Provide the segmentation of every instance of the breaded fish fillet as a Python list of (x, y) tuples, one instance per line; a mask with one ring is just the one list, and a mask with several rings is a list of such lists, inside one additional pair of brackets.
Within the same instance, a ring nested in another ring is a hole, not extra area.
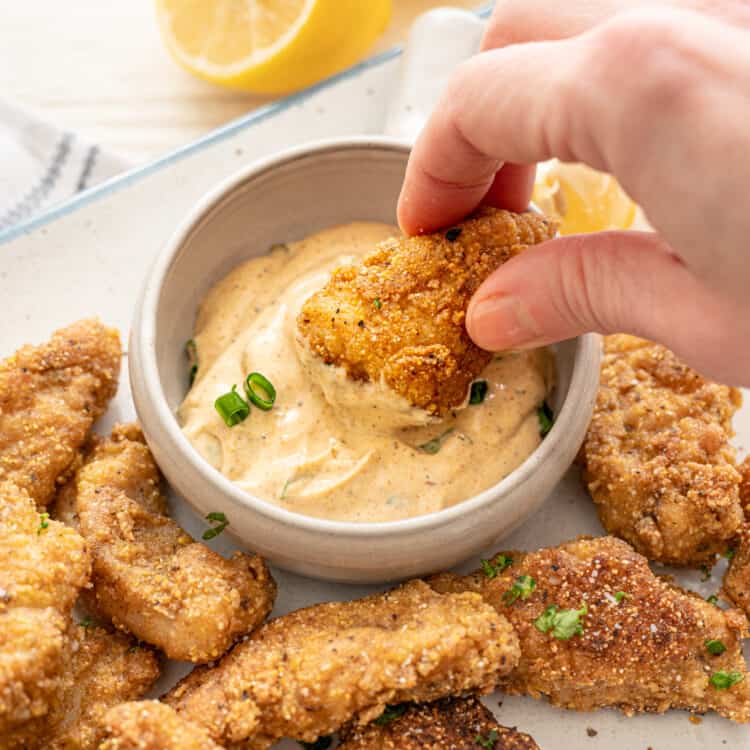
[(465, 314), (471, 296), (492, 271), (526, 247), (554, 237), (555, 223), (535, 213), (514, 214), (500, 209), (482, 208), (472, 217), (448, 231), (410, 238), (394, 238), (381, 243), (361, 263), (336, 269), (325, 287), (306, 301), (297, 319), (299, 343), (326, 365), (341, 366), (354, 381), (382, 383), (415, 406), (439, 417), (465, 402), (471, 383), (491, 359), (491, 354), (475, 346), (465, 330)]
[[(257, 556), (237, 552), (229, 561), (193, 539), (167, 516), (166, 502), (161, 489), (161, 476), (139, 428), (134, 425), (115, 426), (110, 439), (98, 441), (75, 476), (76, 506), (80, 531), (92, 553), (94, 611), (175, 659), (205, 662), (219, 657), (239, 638), (260, 625), (272, 608), (277, 589), (264, 562)], [(69, 498), (63, 505), (69, 508)]]
[(606, 531), (627, 541), (649, 559), (667, 564), (695, 566), (713, 561), (717, 553), (723, 552), (740, 527), (743, 514), (739, 499), (739, 475), (734, 465), (735, 455), (729, 440), (733, 433), (730, 419), (742, 402), (739, 390), (707, 381), (680, 361), (669, 349), (626, 334), (605, 337), (600, 389), (592, 421), (584, 444), (585, 480)]
[(103, 412), (117, 388), (121, 357), (119, 333), (92, 319), (78, 322), (56, 332), (48, 342), (38, 346), (25, 346), (0, 364), (0, 480), (8, 479), (27, 492), (39, 506), (44, 506), (54, 498), (57, 484), (72, 467), (93, 423)]
[(482, 746), (499, 750), (539, 750), (538, 745), (529, 735), (499, 725), (493, 715), (477, 698), (473, 697), (450, 698), (426, 704), (412, 704), (396, 708), (405, 711), (390, 721), (377, 721), (364, 726), (352, 726), (342, 733), (338, 750), (477, 750)]
[[(711, 710), (737, 722), (750, 722), (750, 682), (741, 649), (741, 639), (747, 635), (747, 620), (738, 610), (723, 610), (651, 573), (647, 560), (621, 540), (607, 537), (580, 540), (535, 552), (508, 552), (490, 562), (485, 570), (463, 577), (443, 573), (429, 581), (438, 592), (477, 591), (513, 624), (521, 644), (521, 661), (499, 688), (508, 693), (547, 696), (554, 705), (579, 711), (614, 706), (629, 715), (638, 712), (662, 712), (673, 707), (699, 712)], [(724, 650), (709, 648), (708, 642), (720, 642)]]
[(198, 726), (187, 721), (177, 714), (171, 707), (157, 701), (142, 701), (123, 704), (112, 709), (107, 714), (104, 721), (106, 740), (100, 745), (100, 750), (222, 750)]
[(740, 501), (744, 509), (745, 521), (737, 538), (732, 543), (733, 554), (723, 580), (723, 591), (732, 602), (750, 617), (750, 456), (743, 461), (738, 468), (741, 474), (740, 491)]
[(69, 680), (62, 694), (61, 704), (51, 718), (36, 747), (46, 750), (98, 750), (104, 735), (102, 724), (105, 713), (115, 705), (141, 697), (151, 688), (159, 675), (158, 659), (152, 649), (140, 645), (127, 635), (101, 627), (74, 625), (72, 657), (67, 666)]
[(213, 740), (233, 748), (264, 749), (283, 736), (309, 741), (331, 733), (350, 721), (369, 721), (379, 716), (387, 704), (408, 701), (427, 701), (472, 690), (487, 692), (518, 662), (517, 638), (507, 621), (475, 594), (440, 596), (421, 581), (412, 581), (393, 591), (355, 601), (315, 605), (269, 622), (225, 656), (216, 667), (195, 670), (167, 696), (166, 701), (187, 719), (203, 727)]
[(69, 658), (69, 644), (66, 636), (71, 610), (80, 589), (89, 581), (90, 561), (82, 538), (76, 532), (38, 512), (35, 503), (26, 491), (9, 482), (0, 483), (0, 748), (24, 747), (28, 738), (38, 735), (47, 722), (47, 715), (58, 705), (60, 693), (66, 682), (65, 666)]

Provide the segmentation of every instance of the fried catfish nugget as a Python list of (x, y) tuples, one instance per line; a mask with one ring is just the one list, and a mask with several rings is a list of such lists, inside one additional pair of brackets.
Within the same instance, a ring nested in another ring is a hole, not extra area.
[(309, 368), (315, 363), (340, 366), (353, 381), (382, 383), (411, 404), (439, 417), (465, 402), (471, 383), (491, 359), (491, 354), (474, 345), (465, 329), (465, 313), (471, 296), (493, 270), (526, 248), (555, 236), (555, 223), (535, 213), (516, 214), (493, 208), (482, 208), (472, 217), (448, 231), (411, 238), (393, 238), (383, 242), (359, 264), (336, 269), (325, 287), (306, 301), (298, 317), (298, 351)]
[(387, 704), (408, 701), (427, 701), (471, 690), (487, 693), (518, 660), (518, 641), (508, 622), (475, 594), (440, 596), (421, 581), (414, 581), (390, 592), (350, 602), (319, 604), (273, 620), (237, 646), (212, 669), (197, 669), (172, 691), (166, 699), (183, 717), (203, 727), (215, 742), (250, 749), (266, 748), (284, 736), (309, 742), (335, 731), (350, 720), (367, 721), (379, 716)]
[(747, 457), (739, 467), (741, 476), (740, 491), (740, 501), (743, 505), (745, 516), (745, 522), (737, 538), (733, 543), (734, 553), (725, 574), (723, 582), (723, 591), (732, 602), (750, 617), (750, 457)]
[(103, 412), (117, 388), (121, 357), (119, 333), (91, 318), (75, 323), (54, 333), (49, 341), (39, 346), (25, 346), (0, 364), (0, 479), (8, 479), (27, 492), (39, 506), (45, 506), (54, 498), (57, 484), (74, 465), (92, 424)]
[(104, 735), (102, 723), (106, 712), (118, 704), (140, 698), (152, 687), (159, 675), (158, 659), (152, 650), (139, 644), (127, 635), (101, 627), (74, 625), (75, 632), (71, 636), (74, 646), (68, 668), (69, 681), (62, 693), (59, 707), (48, 723), (47, 729), (36, 747), (46, 750), (98, 750)]
[(114, 708), (107, 713), (104, 722), (105, 741), (101, 744), (99, 750), (222, 750), (197, 726), (180, 717), (171, 707), (157, 701), (142, 701), (123, 704)]
[(664, 347), (632, 336), (614, 335), (605, 338), (600, 387), (595, 410), (584, 446), (585, 480), (605, 530), (628, 541), (648, 559), (674, 565), (698, 565), (713, 561), (717, 553), (723, 552), (738, 530), (743, 516), (739, 498), (739, 475), (734, 465), (735, 455), (729, 439), (733, 434), (730, 420), (742, 401), (739, 390), (705, 380)]
[[(581, 710), (615, 706), (628, 715), (638, 712), (662, 712), (672, 707), (701, 712), (711, 709), (737, 722), (750, 722), (750, 682), (741, 649), (741, 639), (747, 635), (747, 620), (738, 610), (723, 610), (653, 574), (646, 559), (621, 540), (605, 537), (579, 540), (533, 553), (509, 552), (484, 565), (487, 569), (466, 577), (444, 574), (429, 581), (439, 592), (475, 591), (511, 621), (520, 640), (521, 662), (499, 688), (509, 693), (548, 697), (554, 705)], [(725, 650), (717, 655), (706, 645), (710, 641), (719, 641)]]
[(169, 658), (206, 663), (224, 653), (233, 642), (259, 625), (271, 610), (277, 589), (264, 562), (257, 556), (237, 552), (229, 561), (191, 538), (168, 516), (159, 471), (138, 427), (134, 425), (116, 426), (110, 439), (99, 441), (76, 474), (76, 504), (79, 528), (93, 556), (94, 610), (144, 641), (160, 648)]
[(535, 741), (528, 735), (498, 724), (493, 715), (476, 697), (446, 699), (427, 704), (419, 704), (397, 707), (395, 718), (388, 721), (380, 720), (364, 726), (349, 726), (343, 734), (337, 750), (477, 750), (482, 746), (496, 750), (540, 750)]
[(90, 562), (82, 537), (73, 530), (37, 511), (35, 503), (26, 491), (9, 482), (0, 483), (0, 748), (23, 747), (46, 726), (47, 716), (58, 704), (60, 692), (66, 683), (66, 669), (70, 645), (66, 636), (72, 607), (81, 588), (89, 582)]

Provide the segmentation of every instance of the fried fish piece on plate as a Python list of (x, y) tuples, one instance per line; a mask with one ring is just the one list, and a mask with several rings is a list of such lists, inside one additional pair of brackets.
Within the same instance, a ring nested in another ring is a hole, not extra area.
[(732, 602), (750, 617), (750, 457), (747, 457), (738, 468), (741, 474), (740, 493), (740, 500), (744, 509), (745, 521), (737, 537), (732, 543), (731, 547), (733, 554), (723, 579), (723, 591)]
[(712, 562), (726, 548), (739, 529), (742, 517), (734, 450), (729, 441), (733, 434), (731, 418), (742, 402), (739, 390), (708, 381), (682, 363), (671, 351), (662, 346), (628, 335), (605, 336), (600, 388), (592, 421), (583, 448), (585, 481), (606, 531), (626, 540), (649, 559), (666, 564), (696, 566)]
[(158, 660), (154, 651), (122, 633), (98, 625), (73, 625), (71, 657), (66, 667), (69, 680), (61, 694), (60, 704), (49, 719), (36, 747), (46, 750), (98, 750), (104, 735), (102, 724), (106, 711), (120, 703), (140, 698), (152, 687), (160, 672)]
[(395, 707), (385, 713), (381, 719), (363, 726), (351, 724), (342, 734), (338, 750), (477, 750), (483, 746), (495, 750), (539, 750), (538, 745), (529, 735), (499, 724), (491, 712), (474, 696), (449, 698), (425, 704), (408, 704)]
[(362, 386), (372, 386), (365, 394), (372, 399), (378, 390), (391, 396), (393, 411), (408, 422), (410, 411), (415, 425), (432, 416), (442, 416), (466, 403), (471, 384), (493, 356), (472, 343), (465, 328), (465, 314), (471, 296), (493, 270), (528, 247), (554, 237), (555, 223), (536, 213), (515, 214), (500, 209), (483, 208), (463, 223), (439, 233), (407, 238), (392, 238), (381, 243), (360, 263), (336, 269), (325, 287), (306, 301), (298, 317), (298, 354), (333, 405), (355, 403), (363, 397)]
[(377, 718), (388, 704), (410, 701), (428, 701), (468, 691), (488, 692), (518, 661), (518, 643), (510, 624), (476, 594), (439, 595), (422, 581), (413, 581), (389, 592), (349, 602), (318, 604), (270, 621), (220, 660), (214, 668), (197, 668), (164, 699), (183, 717), (201, 726), (216, 743), (256, 750), (266, 748), (284, 736), (309, 742), (335, 731), (352, 720), (365, 721)]
[[(110, 438), (97, 441), (74, 478), (77, 524), (93, 556), (93, 610), (144, 641), (158, 647), (170, 658), (204, 663), (222, 655), (235, 641), (261, 624), (272, 608), (277, 587), (261, 557), (238, 552), (228, 560), (188, 536), (167, 514), (166, 501), (161, 488), (161, 475), (137, 425), (116, 425)], [(65, 488), (64, 515), (70, 519), (71, 488)]]
[(55, 332), (49, 341), (38, 346), (27, 345), (0, 363), (0, 480), (7, 479), (28, 492), (38, 506), (46, 506), (54, 497), (58, 484), (74, 466), (93, 422), (102, 414), (117, 388), (121, 359), (120, 335), (94, 318), (80, 321)]
[(215, 743), (196, 725), (179, 716), (169, 705), (155, 701), (140, 701), (138, 702), (124, 703), (112, 709), (106, 714), (103, 725), (106, 738), (98, 750), (221, 750), (220, 746)]
[(70, 657), (70, 644), (66, 634), (70, 621), (70, 614), (79, 591), (89, 580), (90, 562), (83, 539), (75, 531), (37, 511), (35, 503), (25, 490), (7, 481), (0, 484), (0, 748), (25, 747), (46, 726), (50, 712), (58, 706), (60, 693), (67, 681), (66, 665)]
[(747, 620), (738, 610), (724, 610), (652, 573), (646, 559), (624, 542), (613, 537), (587, 538), (534, 552), (506, 552), (484, 563), (483, 569), (464, 577), (451, 574), (438, 575), (428, 582), (440, 592), (476, 591), (511, 622), (520, 640), (521, 660), (499, 688), (510, 694), (526, 694), (536, 698), (545, 696), (555, 705), (580, 711), (612, 706), (629, 715), (639, 712), (663, 712), (673, 707), (698, 712), (712, 710), (736, 722), (750, 722), (750, 682), (741, 648), (747, 629)]

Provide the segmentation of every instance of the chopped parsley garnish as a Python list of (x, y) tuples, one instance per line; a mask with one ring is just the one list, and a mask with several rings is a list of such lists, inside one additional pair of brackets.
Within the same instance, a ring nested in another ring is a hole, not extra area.
[(216, 410), (222, 418), (228, 427), (232, 427), (246, 419), (250, 413), (250, 406), (236, 391), (236, 385), (233, 385), (231, 391), (217, 398), (214, 405)]
[(382, 301), (378, 298), (376, 298), (373, 303), (374, 307), (379, 311), (382, 307)]
[(554, 423), (554, 413), (546, 400), (538, 407), (537, 411), (539, 424), (539, 429), (541, 437), (545, 437), (550, 431)]
[(706, 600), (707, 602), (712, 604), (716, 606), (718, 606), (718, 598), (715, 594), (707, 597)]
[(450, 428), (440, 435), (424, 443), (417, 446), (417, 449), (425, 453), (432, 455), (437, 454), (440, 450), (444, 441), (450, 434), (454, 432), (454, 428)]
[[(262, 410), (267, 411), (273, 407), (276, 397), (276, 389), (267, 378), (258, 372), (252, 372), (247, 377), (245, 381), (245, 391), (249, 401)], [(265, 394), (265, 399), (259, 392), (259, 390)]]
[(716, 689), (728, 689), (744, 680), (744, 675), (737, 671), (728, 671), (720, 670), (711, 675), (710, 682)]
[(299, 745), (306, 750), (327, 750), (331, 747), (332, 741), (332, 736), (322, 736), (313, 742), (309, 743), (300, 740)]
[(522, 575), (517, 577), (515, 581), (509, 590), (505, 592), (503, 598), (506, 605), (511, 605), (520, 598), (525, 600), (532, 594), (536, 587), (536, 582), (533, 577), (526, 575)]
[(206, 519), (214, 524), (212, 528), (205, 531), (202, 536), (202, 539), (207, 541), (213, 539), (223, 532), (223, 530), (230, 524), (224, 513), (220, 512), (211, 512), (207, 514)]
[(736, 553), (736, 549), (730, 548), (724, 552), (724, 556), (727, 560), (731, 561), (734, 557)]
[(486, 737), (479, 735), (476, 736), (476, 743), (482, 747), (488, 750), (494, 750), (494, 749), (499, 738), (498, 732), (494, 729), (491, 729)]
[(190, 364), (189, 377), (189, 381), (191, 386), (193, 385), (198, 369), (198, 362), (197, 347), (194, 339), (189, 339), (185, 345), (185, 353)]
[(471, 385), (469, 403), (471, 405), (479, 405), (484, 401), (488, 391), (488, 384), (486, 380), (476, 380)]
[(387, 705), (380, 717), (377, 718), (374, 723), (381, 726), (387, 725), (404, 714), (407, 708), (407, 704), (400, 704), (396, 705)]
[(455, 227), (448, 230), (445, 235), (446, 240), (452, 242), (456, 240), (461, 234), (463, 230), (459, 227)]
[(40, 535), (42, 531), (48, 528), (49, 524), (49, 520), (50, 516), (48, 512), (43, 512), (39, 514), (40, 521), (37, 530), (37, 535)]
[(81, 628), (87, 629), (93, 626), (94, 623), (92, 618), (90, 616), (86, 616), (78, 623)]
[(711, 577), (711, 572), (710, 568), (706, 565), (702, 565), (700, 569), (702, 573), (701, 581), (703, 582), (708, 581)]
[(582, 617), (586, 615), (588, 611), (586, 604), (577, 610), (569, 609), (559, 611), (557, 605), (550, 605), (545, 610), (533, 623), (540, 632), (546, 633), (551, 630), (554, 637), (560, 640), (568, 640), (575, 635), (583, 635)]
[(481, 559), (481, 565), (484, 573), (489, 580), (494, 578), (508, 567), (512, 565), (513, 561), (510, 557), (501, 554), (491, 560)]
[(721, 640), (714, 639), (705, 641), (705, 646), (707, 650), (710, 654), (717, 656), (723, 654), (727, 650), (726, 647)]
[(625, 599), (630, 597), (631, 596), (627, 593), (623, 591), (619, 591), (614, 594), (615, 601), (619, 603)]

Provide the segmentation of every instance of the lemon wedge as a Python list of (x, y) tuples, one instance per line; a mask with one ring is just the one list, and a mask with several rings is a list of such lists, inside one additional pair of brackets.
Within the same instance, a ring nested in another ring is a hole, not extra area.
[(616, 229), (627, 229), (634, 225), (637, 213), (637, 205), (628, 197), (613, 176), (597, 171), (583, 164), (565, 163), (553, 160), (539, 166), (533, 197), (533, 201), (544, 213), (560, 221), (560, 234), (566, 235)]
[(310, 85), (356, 62), (369, 48), (389, 22), (392, 0), (235, 0), (156, 0), (159, 21), (167, 46), (178, 62), (193, 74), (222, 86), (264, 94), (287, 93)]

